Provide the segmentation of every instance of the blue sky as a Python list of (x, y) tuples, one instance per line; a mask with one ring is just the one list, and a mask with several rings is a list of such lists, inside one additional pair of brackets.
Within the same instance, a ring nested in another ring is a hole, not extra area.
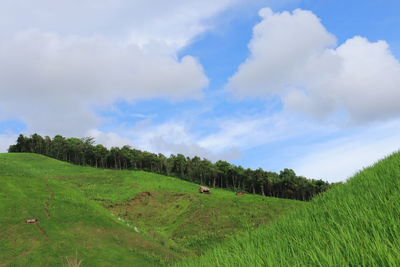
[(93, 1), (18, 1), (5, 0), (0, 5), (0, 149), (4, 153), (19, 133), (30, 134), (76, 136), (94, 136), (97, 142), (111, 147), (128, 144), (139, 149), (170, 154), (198, 155), (213, 160), (223, 159), (246, 167), (277, 171), (287, 167), (294, 169), (297, 174), (332, 181), (341, 181), (400, 147), (400, 108), (396, 102), (400, 95), (400, 22), (398, 1), (287, 0), (283, 1), (242, 0), (190, 1)]

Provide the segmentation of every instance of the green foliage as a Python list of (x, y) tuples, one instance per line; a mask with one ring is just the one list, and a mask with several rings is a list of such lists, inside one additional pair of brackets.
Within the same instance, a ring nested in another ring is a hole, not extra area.
[(321, 180), (310, 180), (303, 177), (298, 177), (292, 169), (285, 169), (279, 174), (265, 171), (260, 168), (254, 171), (250, 169), (245, 170), (240, 166), (236, 166), (224, 161), (218, 161), (214, 164), (208, 160), (197, 157), (190, 158), (180, 154), (172, 155), (168, 158), (161, 154), (156, 154), (131, 148), (127, 145), (121, 148), (113, 147), (109, 150), (101, 145), (94, 146), (93, 138), (67, 138), (57, 135), (52, 140), (48, 137), (43, 138), (36, 134), (26, 137), (21, 134), (18, 138), (17, 144), (9, 146), (9, 152), (31, 152), (45, 155), (75, 164), (106, 168), (143, 170), (176, 177), (203, 185), (228, 189), (239, 192), (247, 192), (255, 194), (300, 200), (305, 201), (310, 200), (313, 196), (325, 191), (330, 187), (329, 183)]
[[(244, 231), (264, 225), (295, 208), (301, 208), (309, 203), (284, 199), (268, 198), (257, 195), (246, 195), (239, 198), (232, 192), (215, 188), (210, 195), (198, 194), (198, 185), (182, 180), (153, 173), (140, 171), (99, 169), (74, 165), (36, 154), (20, 153), (0, 154), (0, 265), (21, 266), (61, 266), (66, 263), (66, 257), (74, 264), (72, 256), (79, 252), (75, 263), (82, 261), (81, 266), (159, 266), (163, 264), (170, 264), (180, 259), (200, 254), (219, 243), (224, 239)], [(40, 220), (35, 224), (24, 223), (29, 219)], [(63, 147), (60, 143), (48, 144), (57, 147)], [(56, 140), (64, 140), (59, 136)]]
[[(372, 166), (360, 172), (344, 184), (337, 184), (327, 192), (314, 198), (306, 207), (289, 214), (266, 226), (228, 240), (217, 246), (201, 257), (182, 262), (177, 266), (346, 266), (400, 266), (400, 229), (399, 225), (400, 211), (400, 153), (396, 153)], [(294, 175), (287, 171), (282, 171), (281, 175), (285, 176), (288, 182)]]

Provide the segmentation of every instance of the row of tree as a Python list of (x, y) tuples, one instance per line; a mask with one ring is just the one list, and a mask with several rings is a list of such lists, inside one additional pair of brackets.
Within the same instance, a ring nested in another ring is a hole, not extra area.
[(144, 170), (172, 176), (211, 187), (216, 187), (257, 194), (308, 201), (315, 195), (327, 190), (332, 185), (321, 180), (307, 179), (301, 176), (297, 176), (293, 170), (285, 169), (279, 173), (265, 171), (260, 168), (255, 170), (245, 169), (241, 166), (237, 166), (221, 160), (214, 163), (204, 158), (202, 159), (196, 156), (192, 158), (179, 154), (167, 157), (160, 153), (156, 154), (135, 149), (128, 146), (107, 148), (100, 144), (95, 145), (94, 139), (90, 137), (82, 138), (66, 138), (58, 134), (52, 139), (47, 136), (43, 138), (36, 133), (28, 137), (21, 134), (18, 138), (16, 144), (9, 147), (9, 152), (23, 152), (38, 153), (75, 164), (104, 168)]

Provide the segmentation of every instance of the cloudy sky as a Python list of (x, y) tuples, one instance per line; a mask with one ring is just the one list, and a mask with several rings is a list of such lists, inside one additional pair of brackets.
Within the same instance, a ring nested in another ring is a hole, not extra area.
[(399, 0), (323, 0), (172, 0), (168, 1), (156, 0), (3, 0), (0, 4), (0, 152), (6, 152), (19, 133), (74, 137), (93, 136), (96, 141), (109, 147), (128, 144), (139, 149), (170, 154), (198, 155), (214, 161), (220, 159), (247, 167), (275, 171), (291, 167), (298, 175), (331, 181), (343, 181), (356, 172), (400, 148), (400, 15)]

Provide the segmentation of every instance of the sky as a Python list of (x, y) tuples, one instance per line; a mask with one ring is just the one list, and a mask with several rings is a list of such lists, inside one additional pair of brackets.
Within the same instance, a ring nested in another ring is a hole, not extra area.
[(299, 175), (333, 182), (342, 181), (400, 148), (400, 16), (400, 2), (396, 0), (195, 0), (147, 1), (129, 0), (3, 0), (0, 4), (0, 152), (6, 152), (9, 145), (14, 143), (19, 134), (62, 135), (66, 137), (94, 137), (96, 142), (108, 147), (128, 145), (139, 149), (167, 155), (180, 153), (190, 157), (197, 155), (214, 161), (225, 160), (244, 167), (278, 172), (285, 168), (291, 168)]

